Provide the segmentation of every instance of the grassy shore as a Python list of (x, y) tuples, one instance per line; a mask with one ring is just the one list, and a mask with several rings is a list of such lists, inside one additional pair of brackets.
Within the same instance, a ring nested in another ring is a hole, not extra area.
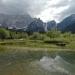
[[(50, 51), (51, 50), (51, 51), (62, 51), (63, 49), (64, 51), (70, 51), (71, 50), (71, 51), (74, 51), (75, 50), (75, 41), (74, 40), (73, 41), (72, 40), (69, 40), (69, 41), (68, 40), (66, 41), (67, 42), (65, 46), (57, 45), (55, 42), (57, 42), (58, 40), (57, 41), (48, 40), (48, 42), (42, 41), (42, 40), (29, 40), (29, 39), (14, 39), (14, 40), (2, 40), (2, 41), (0, 41), (0, 51), (8, 51), (8, 50), (11, 51), (11, 50), (25, 50), (26, 51), (26, 50), (33, 50), (33, 51), (42, 50), (43, 51), (43, 50), (49, 50)], [(65, 43), (65, 41), (62, 42)], [(60, 41), (59, 41), (60, 42)]]
[(37, 50), (51, 50), (49, 51), (53, 50), (57, 51), (55, 50), (70, 50), (74, 51), (75, 49), (75, 34), (71, 33), (72, 32), (67, 32), (63, 33), (57, 30), (58, 29), (53, 29), (47, 32), (43, 33), (36, 32), (29, 34), (25, 32), (20, 32), (16, 31), (18, 32), (9, 30), (8, 29), (0, 28), (0, 51), (17, 50), (15, 49), (19, 50), (23, 50), (21, 49), (26, 50), (34, 50), (32, 51)]

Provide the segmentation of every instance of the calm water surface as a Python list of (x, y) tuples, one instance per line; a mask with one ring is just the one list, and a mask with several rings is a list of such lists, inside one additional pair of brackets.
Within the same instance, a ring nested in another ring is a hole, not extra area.
[(71, 51), (61, 51), (63, 52), (59, 51), (61, 52), (57, 51), (56, 52), (54, 51), (34, 51), (20, 52), (16, 51), (18, 52), (11, 52), (7, 53), (9, 52), (5, 53), (0, 53), (0, 75), (75, 75), (75, 52)]

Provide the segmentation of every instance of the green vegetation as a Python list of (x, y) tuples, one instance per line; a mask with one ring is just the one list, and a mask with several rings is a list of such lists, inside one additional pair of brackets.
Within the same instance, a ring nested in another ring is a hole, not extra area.
[(57, 29), (52, 29), (52, 30), (47, 32), (47, 36), (51, 38), (52, 39), (61, 37), (61, 32), (56, 30)]
[(9, 31), (3, 28), (1, 28), (0, 31), (0, 39), (6, 39), (10, 37)]
[(35, 32), (33, 34), (29, 35), (25, 32), (14, 31), (1, 28), (0, 29), (0, 51), (3, 51), (7, 49), (7, 50), (14, 49), (14, 50), (17, 49), (22, 50), (20, 49), (25, 49), (40, 50), (46, 49), (50, 50), (55, 49), (53, 50), (67, 49), (68, 50), (69, 49), (73, 49), (71, 50), (75, 49), (75, 34), (69, 33), (71, 32), (61, 33), (60, 31), (54, 30), (54, 29), (45, 33), (41, 33)]

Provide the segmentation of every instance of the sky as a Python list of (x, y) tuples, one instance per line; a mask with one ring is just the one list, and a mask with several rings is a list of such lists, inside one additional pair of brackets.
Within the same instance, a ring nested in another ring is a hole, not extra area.
[(0, 13), (11, 14), (28, 14), (33, 17), (39, 18), (45, 22), (52, 20), (54, 20), (58, 22), (62, 21), (64, 18), (70, 15), (75, 13), (75, 0), (0, 0)]

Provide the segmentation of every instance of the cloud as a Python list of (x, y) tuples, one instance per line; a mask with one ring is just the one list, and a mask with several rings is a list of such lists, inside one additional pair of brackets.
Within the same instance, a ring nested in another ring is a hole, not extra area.
[(68, 3), (69, 7), (66, 11), (64, 11), (61, 13), (59, 14), (61, 15), (60, 18), (61, 19), (63, 19), (68, 16), (72, 14), (75, 14), (75, 0), (70, 0), (70, 1), (69, 5)]
[[(55, 20), (58, 22), (62, 20), (65, 16), (64, 14), (69, 8), (70, 6), (70, 2), (72, 1), (68, 0), (52, 0), (50, 1), (49, 1), (47, 5), (45, 10), (44, 10), (38, 15), (36, 16), (38, 17), (42, 17), (40, 18), (44, 21)], [(64, 11), (65, 11), (65, 12), (64, 12)]]
[(13, 14), (24, 14), (28, 13), (32, 15), (33, 16), (38, 14), (43, 10), (44, 10), (46, 4), (48, 0), (42, 0), (44, 1), (40, 0), (36, 1), (38, 0), (0, 0), (0, 13), (4, 13)]
[(60, 21), (65, 17), (73, 13), (75, 13), (75, 0), (0, 0), (0, 13), (13, 14), (29, 14), (33, 17), (40, 17), (43, 21), (47, 21), (52, 20)]

